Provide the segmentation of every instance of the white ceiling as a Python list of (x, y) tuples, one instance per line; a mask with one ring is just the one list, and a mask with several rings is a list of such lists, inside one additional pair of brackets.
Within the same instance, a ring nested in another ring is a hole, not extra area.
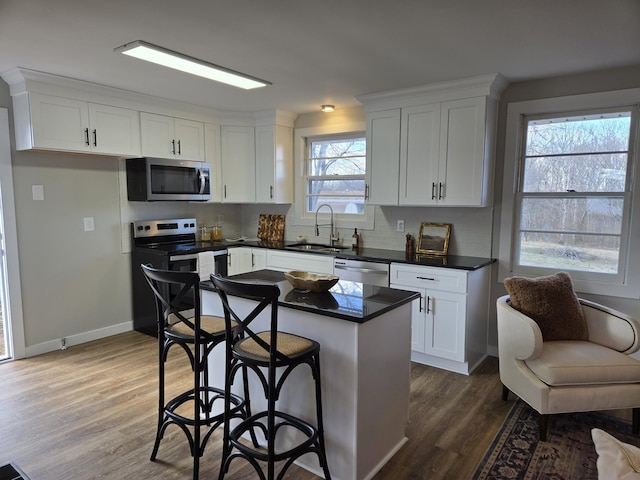
[[(323, 102), (342, 108), (358, 105), (356, 95), (501, 72), (510, 82), (640, 64), (640, 0), (121, 0), (0, 0), (0, 73), (17, 66), (223, 110), (254, 111), (278, 108), (298, 113), (315, 112)], [(217, 84), (114, 53), (113, 48), (135, 40), (142, 40), (270, 81), (274, 85), (249, 92)]]

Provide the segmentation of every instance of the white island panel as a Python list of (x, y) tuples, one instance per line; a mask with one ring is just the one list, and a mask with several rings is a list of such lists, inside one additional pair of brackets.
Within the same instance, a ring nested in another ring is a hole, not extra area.
[[(279, 329), (316, 340), (321, 344), (321, 372), (323, 411), (328, 462), (332, 478), (336, 480), (370, 480), (406, 441), (405, 430), (409, 408), (411, 317), (411, 303), (406, 303), (393, 310), (363, 323), (359, 323), (289, 308), (279, 308)], [(280, 399), (278, 408), (305, 419), (315, 424), (315, 406), (314, 385), (308, 368), (300, 367), (290, 375)], [(222, 315), (222, 308), (216, 292), (202, 290), (202, 308), (204, 314)], [(210, 365), (212, 383), (220, 385), (223, 371), (222, 349), (217, 349)], [(256, 410), (265, 407), (264, 393), (256, 382), (251, 382), (251, 402)], [(298, 464), (322, 477), (316, 455), (308, 454), (299, 459)], [(247, 314), (256, 302), (233, 297), (229, 299)], [(260, 329), (268, 329), (269, 316), (264, 312), (257, 320)]]

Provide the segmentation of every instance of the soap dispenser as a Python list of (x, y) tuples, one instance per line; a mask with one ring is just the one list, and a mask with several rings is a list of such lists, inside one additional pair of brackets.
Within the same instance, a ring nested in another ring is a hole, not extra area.
[(357, 231), (357, 228), (355, 228), (352, 237), (352, 248), (353, 250), (357, 250), (360, 246), (360, 236)]

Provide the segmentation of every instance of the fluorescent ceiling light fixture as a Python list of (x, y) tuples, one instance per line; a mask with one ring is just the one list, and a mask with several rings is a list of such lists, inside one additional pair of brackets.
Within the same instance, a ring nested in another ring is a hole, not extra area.
[(269, 85), (272, 83), (213, 64), (142, 41), (138, 40), (113, 49), (123, 54), (188, 73), (212, 80), (248, 90)]

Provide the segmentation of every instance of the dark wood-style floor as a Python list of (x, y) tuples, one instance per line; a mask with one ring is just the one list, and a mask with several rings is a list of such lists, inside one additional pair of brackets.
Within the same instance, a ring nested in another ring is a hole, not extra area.
[[(131, 332), (28, 359), (0, 364), (0, 463), (15, 462), (32, 480), (101, 479), (191, 479), (192, 462), (184, 436), (177, 428), (169, 429), (162, 442), (156, 463), (149, 460), (155, 434), (156, 416), (156, 340), (136, 332)], [(502, 400), (496, 358), (490, 358), (469, 377), (414, 363), (412, 370), (410, 418), (407, 428), (408, 441), (376, 476), (374, 480), (437, 479), (466, 479), (471, 476), (512, 404)], [(201, 463), (201, 479), (217, 479), (220, 438), (217, 433), (210, 441)], [(177, 386), (189, 381), (183, 357), (176, 349), (170, 357), (168, 382)], [(233, 465), (228, 480), (256, 478), (237, 460)], [(318, 479), (314, 475), (294, 466), (286, 478), (299, 480)]]

